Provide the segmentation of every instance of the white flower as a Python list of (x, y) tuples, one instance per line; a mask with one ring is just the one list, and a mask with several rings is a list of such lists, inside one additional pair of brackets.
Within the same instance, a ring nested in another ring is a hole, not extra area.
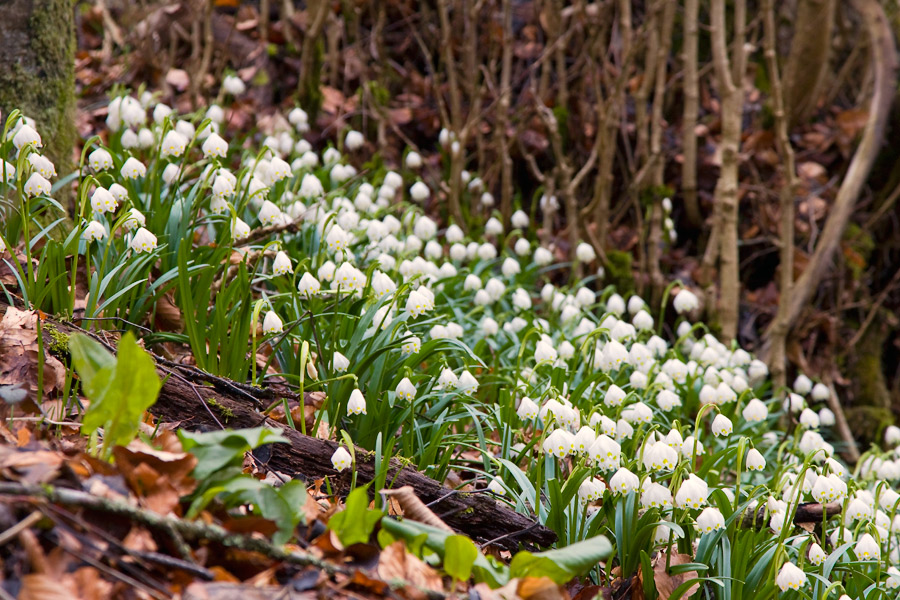
[(768, 409), (764, 403), (758, 399), (754, 398), (749, 401), (742, 411), (742, 416), (744, 420), (750, 423), (753, 423), (765, 421), (768, 416)]
[(283, 325), (279, 316), (273, 311), (268, 311), (264, 319), (263, 326), (264, 333), (269, 334), (278, 334), (283, 332)]
[(661, 410), (668, 412), (672, 410), (675, 407), (681, 405), (681, 399), (676, 393), (669, 390), (661, 390), (656, 397), (656, 401)]
[(673, 300), (673, 306), (678, 314), (682, 314), (691, 312), (695, 310), (699, 307), (699, 300), (696, 295), (686, 288), (682, 288)]
[(250, 228), (244, 221), (236, 217), (232, 219), (231, 226), (231, 235), (234, 241), (239, 241), (245, 239), (250, 233)]
[(660, 441), (652, 444), (644, 449), (643, 458), (643, 464), (645, 468), (652, 471), (667, 470), (673, 470), (678, 462), (678, 453), (667, 442)]
[(704, 533), (708, 533), (716, 530), (723, 529), (725, 525), (723, 515), (717, 508), (711, 507), (706, 507), (697, 518), (696, 521), (698, 529)]
[(511, 278), (520, 273), (521, 269), (519, 262), (515, 259), (511, 257), (507, 257), (502, 264), (501, 271), (505, 277)]
[(176, 130), (170, 130), (163, 139), (161, 150), (161, 156), (166, 157), (172, 156), (176, 157), (180, 157), (184, 152), (188, 142), (187, 138)]
[(418, 181), (412, 185), (409, 190), (410, 196), (413, 201), (421, 203), (429, 197), (430, 191), (427, 185), (421, 181)]
[(531, 248), (530, 244), (527, 240), (523, 238), (519, 238), (514, 245), (514, 251), (516, 255), (522, 257), (526, 256), (531, 253)]
[(529, 220), (528, 216), (525, 212), (521, 210), (516, 210), (511, 217), (511, 223), (513, 227), (519, 229), (523, 229), (527, 228), (529, 224)]
[(869, 534), (865, 532), (858, 540), (854, 548), (854, 552), (858, 560), (864, 561), (873, 560), (879, 560), (881, 555), (880, 547), (874, 538)]
[(207, 158), (215, 157), (224, 158), (227, 154), (228, 148), (228, 144), (222, 137), (215, 133), (211, 133), (203, 143), (202, 146), (202, 151)]
[(50, 195), (51, 191), (51, 185), (49, 181), (38, 172), (33, 172), (23, 187), (25, 194), (29, 196)]
[(809, 408), (805, 408), (801, 413), (799, 420), (802, 427), (809, 429), (814, 429), (818, 427), (820, 423), (818, 414)]
[(629, 492), (638, 490), (640, 486), (639, 477), (624, 467), (618, 470), (609, 480), (609, 487), (613, 493), (623, 495)]
[(540, 266), (544, 266), (548, 265), (553, 262), (553, 255), (547, 248), (539, 247), (534, 250), (533, 259), (536, 265)]
[(783, 593), (789, 589), (797, 590), (806, 584), (807, 578), (804, 572), (791, 562), (786, 562), (782, 567), (779, 572), (776, 579), (776, 583)]
[(310, 173), (306, 173), (302, 179), (299, 194), (300, 197), (305, 199), (318, 198), (324, 196), (324, 188), (320, 180), (314, 175)]
[(451, 390), (457, 387), (459, 379), (451, 369), (445, 367), (443, 368), (436, 384), (436, 388), (442, 390)]
[(346, 372), (350, 365), (350, 361), (342, 353), (335, 351), (333, 356), (332, 363), (332, 370), (336, 372), (342, 373)]
[(140, 161), (134, 157), (129, 157), (125, 162), (120, 170), (121, 175), (126, 179), (134, 179), (145, 176), (146, 172), (146, 166)]
[(654, 320), (652, 316), (644, 310), (640, 310), (633, 318), (632, 323), (638, 330), (645, 331), (649, 331), (653, 329), (654, 324)]
[(361, 148), (365, 144), (365, 139), (362, 133), (355, 130), (351, 130), (346, 135), (344, 142), (345, 148), (350, 151), (353, 152)]
[(732, 422), (723, 414), (719, 413), (715, 418), (712, 424), (712, 431), (717, 436), (727, 436), (731, 434), (733, 430)]
[(474, 376), (467, 370), (464, 370), (460, 376), (457, 385), (459, 390), (468, 395), (474, 394), (478, 387), (478, 383)]
[(534, 355), (536, 362), (540, 363), (543, 362), (552, 362), (556, 361), (558, 354), (556, 350), (548, 343), (542, 340), (537, 343)]
[(397, 386), (395, 391), (398, 398), (404, 400), (411, 401), (415, 398), (417, 391), (415, 387), (409, 379), (408, 377), (404, 377)]
[(97, 241), (103, 239), (106, 235), (106, 231), (103, 225), (96, 221), (91, 221), (86, 227), (82, 233), (82, 238), (86, 240), (89, 243), (93, 241)]
[(884, 436), (885, 443), (889, 446), (894, 446), (900, 443), (900, 427), (890, 425), (885, 429)]
[(293, 272), (291, 261), (287, 254), (283, 251), (279, 251), (274, 259), (272, 267), (274, 275), (283, 275)]
[(406, 155), (405, 162), (406, 165), (409, 169), (416, 170), (422, 167), (423, 163), (422, 157), (419, 153), (414, 151), (411, 151)]
[(430, 240), (435, 237), (437, 230), (437, 225), (433, 220), (426, 216), (422, 215), (416, 219), (414, 227), (414, 235), (423, 240)]
[(132, 207), (126, 215), (125, 221), (122, 223), (126, 230), (130, 231), (138, 227), (144, 227), (146, 223), (146, 218), (141, 212)]
[[(813, 387), (811, 391), (811, 396), (814, 400), (819, 401), (823, 401), (827, 400), (830, 396), (830, 391), (828, 387), (822, 383), (816, 383)], [(796, 381), (795, 383), (795, 391), (796, 389)]]
[(808, 554), (809, 559), (811, 563), (817, 566), (821, 565), (826, 559), (827, 555), (820, 545), (813, 541), (809, 547)]
[(800, 374), (795, 380), (793, 384), (793, 388), (795, 392), (801, 395), (805, 395), (809, 394), (812, 389), (813, 385), (812, 381), (804, 374)]
[(339, 224), (334, 224), (331, 228), (326, 236), (325, 240), (329, 247), (333, 251), (342, 251), (348, 248), (352, 240), (351, 235), (344, 231)]
[(242, 95), (246, 90), (246, 86), (242, 79), (235, 75), (226, 75), (222, 82), (222, 87), (225, 92), (234, 96)]
[(339, 446), (335, 451), (331, 459), (334, 469), (340, 472), (350, 467), (352, 463), (352, 458), (350, 454), (343, 446)]
[(428, 311), (429, 300), (420, 290), (413, 290), (408, 297), (406, 305), (406, 309), (410, 314), (413, 319)]
[(514, 292), (511, 299), (514, 307), (519, 310), (526, 311), (531, 308), (531, 299), (527, 292), (521, 288), (517, 288)]
[(485, 317), (481, 324), (481, 329), (482, 333), (486, 336), (493, 336), (497, 334), (499, 330), (499, 325), (495, 319), (489, 317)]
[(281, 218), (282, 212), (275, 204), (268, 200), (265, 200), (262, 205), (258, 214), (258, 217), (262, 225), (273, 225)]
[(125, 187), (118, 183), (114, 183), (109, 186), (109, 191), (113, 196), (117, 202), (122, 202), (128, 198), (128, 191)]
[(820, 426), (829, 427), (833, 426), (836, 422), (836, 418), (834, 413), (827, 407), (823, 407), (818, 414)]
[(527, 397), (522, 397), (517, 408), (517, 414), (521, 420), (529, 420), (536, 417), (539, 409), (536, 403)]
[(401, 346), (401, 350), (404, 355), (408, 355), (418, 353), (421, 349), (421, 343), (420, 339), (416, 336), (412, 336), (405, 339)]
[(16, 170), (14, 165), (0, 158), (0, 182), (11, 183), (15, 181)]
[[(709, 492), (708, 485), (694, 474), (690, 474), (687, 480), (682, 483), (675, 497), (676, 506), (680, 508), (699, 508), (706, 504)], [(687, 444), (687, 439), (684, 443)]]
[(616, 407), (620, 406), (627, 395), (625, 391), (615, 384), (611, 384), (604, 397), (604, 404), (611, 407)]
[[(480, 198), (480, 202), (482, 206), (489, 208), (495, 205), (495, 200), (493, 195), (489, 192), (484, 192)], [(457, 144), (456, 142), (453, 143)]]
[(169, 163), (165, 168), (162, 174), (162, 178), (165, 183), (170, 185), (176, 182), (179, 176), (180, 168), (178, 164), (174, 163)]
[(503, 235), (504, 228), (502, 224), (497, 218), (491, 217), (487, 222), (484, 227), (486, 235), (493, 236)]
[(579, 261), (587, 263), (596, 259), (596, 253), (591, 245), (584, 242), (578, 244), (575, 250), (576, 257)]
[(88, 158), (88, 161), (91, 167), (95, 171), (104, 171), (112, 168), (113, 164), (112, 157), (108, 151), (102, 148), (98, 148), (91, 153)]
[(606, 489), (606, 486), (602, 480), (592, 477), (591, 478), (585, 479), (579, 487), (578, 494), (580, 499), (585, 503), (595, 501), (600, 499)]
[(17, 151), (21, 151), (23, 147), (30, 145), (37, 148), (43, 147), (41, 137), (35, 129), (26, 123), (20, 127), (16, 132), (13, 138), (13, 143), (17, 150)]
[(747, 468), (750, 470), (760, 471), (764, 469), (766, 465), (765, 459), (761, 453), (753, 447), (748, 452), (746, 463)]
[(605, 304), (607, 311), (619, 316), (625, 313), (626, 309), (626, 304), (623, 298), (618, 294), (614, 292), (607, 300)]
[(157, 238), (149, 231), (143, 227), (140, 227), (133, 237), (130, 246), (135, 253), (149, 252), (157, 248)]
[(365, 285), (366, 279), (364, 274), (348, 262), (344, 262), (334, 271), (333, 278), (331, 282), (331, 288), (336, 289), (340, 288), (346, 290), (361, 290)]
[(673, 502), (671, 493), (667, 487), (655, 482), (650, 482), (649, 484), (645, 484), (645, 488), (642, 493), (640, 499), (642, 508), (646, 509), (653, 508), (664, 508), (671, 507)]
[(288, 121), (295, 126), (308, 123), (308, 115), (302, 108), (296, 107), (290, 111), (288, 115)]
[(95, 214), (102, 214), (106, 212), (113, 212), (118, 208), (118, 203), (115, 197), (106, 188), (98, 187), (93, 193), (91, 197), (91, 206)]
[(361, 392), (358, 388), (353, 390), (350, 395), (347, 409), (348, 415), (362, 414), (366, 414), (366, 400)]
[(646, 307), (646, 303), (641, 297), (636, 295), (632, 295), (629, 299), (627, 305), (628, 312), (633, 315), (635, 315)]

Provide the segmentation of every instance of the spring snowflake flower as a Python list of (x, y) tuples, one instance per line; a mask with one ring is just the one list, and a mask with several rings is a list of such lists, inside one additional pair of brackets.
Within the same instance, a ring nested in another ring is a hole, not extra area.
[(609, 479), (609, 486), (611, 491), (618, 495), (623, 495), (633, 491), (637, 491), (640, 487), (640, 481), (637, 475), (636, 475), (626, 468), (622, 467)]
[(130, 246), (135, 253), (150, 252), (157, 248), (157, 237), (143, 227), (140, 227), (132, 240)]
[(529, 217), (525, 212), (521, 210), (516, 210), (511, 217), (511, 223), (514, 228), (521, 229), (526, 229), (529, 224)]
[(250, 228), (244, 221), (236, 217), (231, 220), (231, 235), (234, 241), (239, 241), (244, 239), (250, 235)]
[(607, 489), (605, 484), (602, 480), (592, 477), (583, 481), (579, 487), (578, 494), (579, 497), (582, 502), (586, 503), (599, 500)]
[(397, 398), (408, 401), (412, 401), (415, 397), (417, 393), (417, 390), (408, 377), (404, 377), (398, 384), (395, 390)]
[(812, 381), (804, 374), (800, 374), (795, 380), (793, 384), (793, 390), (797, 393), (804, 396), (810, 393), (813, 387)]
[(834, 413), (828, 408), (824, 407), (818, 412), (819, 422), (821, 426), (825, 427), (829, 427), (834, 426), (836, 422), (836, 418)]
[(276, 255), (272, 265), (273, 275), (284, 275), (293, 272), (291, 261), (287, 254), (280, 250)]
[(334, 469), (341, 473), (352, 465), (352, 458), (349, 452), (343, 446), (339, 446), (335, 451), (331, 459)]
[(722, 514), (717, 508), (711, 507), (706, 507), (696, 519), (697, 528), (704, 533), (708, 533), (725, 528), (724, 518)]
[(34, 128), (27, 124), (25, 124), (18, 129), (13, 137), (13, 144), (18, 151), (20, 151), (26, 146), (31, 146), (37, 148), (42, 148), (42, 142), (41, 137), (39, 134)]
[(459, 377), (457, 386), (460, 391), (468, 395), (474, 394), (478, 388), (478, 383), (474, 376), (467, 370), (464, 370)]
[(541, 266), (547, 266), (553, 262), (553, 255), (551, 251), (543, 247), (537, 247), (534, 252), (533, 256), (533, 260), (536, 265)]
[(652, 331), (654, 324), (654, 320), (652, 316), (644, 310), (640, 310), (633, 318), (632, 322), (635, 328), (641, 331)]
[(752, 447), (748, 452), (746, 463), (747, 470), (757, 471), (761, 471), (765, 468), (766, 464), (765, 458), (763, 456), (759, 451)]
[(879, 560), (881, 556), (880, 548), (874, 537), (866, 532), (858, 540), (854, 548), (854, 552), (858, 560), (866, 561), (871, 560)]
[(222, 82), (222, 87), (225, 92), (234, 96), (242, 95), (246, 90), (246, 86), (242, 79), (235, 75), (226, 75)]
[(561, 459), (570, 455), (574, 450), (574, 436), (563, 429), (556, 429), (545, 439), (542, 448), (548, 454)]
[(484, 335), (489, 337), (496, 335), (499, 331), (499, 325), (496, 320), (490, 317), (485, 317), (482, 321), (481, 326), (481, 330)]
[(165, 183), (169, 185), (176, 183), (180, 173), (180, 168), (178, 164), (174, 163), (169, 163), (165, 168), (162, 174), (162, 178)]
[(189, 139), (176, 130), (169, 130), (163, 139), (161, 150), (161, 157), (179, 157), (184, 153)]
[(366, 409), (366, 401), (361, 391), (357, 388), (352, 391), (349, 398), (347, 410), (348, 415), (363, 414), (367, 414)]
[(417, 336), (413, 336), (405, 339), (401, 346), (401, 352), (405, 355), (409, 355), (418, 353), (421, 349), (421, 340)]
[(124, 163), (120, 171), (121, 175), (126, 179), (135, 179), (146, 175), (146, 166), (141, 161), (134, 157), (129, 157)]
[(459, 379), (451, 369), (444, 367), (439, 376), (435, 387), (440, 390), (451, 390), (456, 388), (459, 382)]
[(827, 555), (820, 545), (813, 541), (808, 550), (808, 556), (811, 563), (817, 566), (821, 565), (826, 559)]
[(406, 156), (405, 161), (406, 167), (413, 170), (417, 170), (421, 168), (423, 164), (422, 156), (417, 152), (411, 150)]
[(283, 332), (283, 325), (279, 316), (273, 311), (268, 311), (264, 319), (263, 326), (264, 333), (269, 334), (279, 334)]
[(93, 241), (98, 241), (106, 237), (106, 231), (103, 225), (96, 221), (91, 221), (86, 227), (82, 233), (82, 239), (86, 240), (88, 244)]
[(335, 224), (331, 228), (326, 236), (326, 241), (331, 251), (342, 251), (347, 249), (351, 242), (351, 236), (341, 228), (339, 224)]
[(624, 314), (626, 310), (626, 304), (623, 298), (619, 294), (615, 293), (606, 300), (606, 310), (618, 316), (620, 316)]
[(536, 403), (527, 397), (522, 397), (517, 408), (517, 416), (523, 420), (529, 420), (534, 418), (537, 416), (539, 409)]
[(280, 209), (275, 204), (268, 200), (265, 200), (262, 205), (258, 214), (258, 217), (262, 225), (269, 226), (274, 224), (281, 219), (282, 213)]
[(429, 302), (427, 297), (419, 290), (413, 290), (408, 297), (406, 304), (406, 309), (410, 314), (413, 319), (423, 314), (429, 310), (428, 308)]
[(687, 480), (682, 483), (675, 497), (675, 503), (678, 508), (699, 508), (706, 504), (709, 493), (708, 484), (694, 474), (690, 474)]
[(49, 181), (38, 172), (33, 172), (24, 185), (23, 189), (26, 195), (32, 197), (40, 195), (51, 195), (51, 185)]
[(222, 137), (215, 133), (211, 133), (203, 143), (201, 147), (205, 157), (210, 158), (214, 157), (225, 158), (228, 150), (228, 144)]
[(675, 297), (673, 301), (673, 306), (678, 314), (683, 314), (692, 312), (699, 308), (699, 298), (689, 290), (683, 287)]
[(655, 482), (650, 482), (645, 484), (640, 500), (642, 508), (646, 509), (655, 508), (666, 508), (672, 506), (672, 496), (667, 487)]
[(145, 226), (146, 222), (146, 218), (141, 212), (134, 208), (131, 208), (127, 214), (123, 225), (128, 232), (139, 227), (141, 228)]
[(10, 183), (15, 182), (16, 170), (14, 165), (0, 158), (0, 182), (5, 181), (6, 183)]
[(900, 443), (900, 427), (890, 425), (885, 429), (884, 436), (885, 444), (889, 446), (894, 446)]
[(333, 356), (332, 365), (332, 370), (339, 373), (345, 373), (348, 369), (350, 365), (350, 361), (342, 353), (335, 351)]
[(113, 167), (113, 161), (112, 157), (108, 151), (99, 147), (91, 153), (88, 158), (88, 162), (93, 170), (98, 172), (107, 170)]
[(731, 434), (733, 430), (733, 425), (730, 419), (720, 413), (713, 419), (712, 428), (713, 433), (717, 436), (727, 436)]
[(93, 193), (91, 197), (91, 205), (93, 212), (99, 215), (108, 212), (113, 212), (118, 208), (118, 203), (115, 197), (106, 188), (98, 187)]
[(662, 441), (658, 441), (649, 446), (644, 449), (643, 464), (646, 469), (654, 471), (665, 470), (673, 470), (678, 462), (678, 452), (667, 443)]
[(804, 572), (797, 566), (790, 562), (786, 562), (782, 567), (779, 572), (776, 579), (776, 583), (783, 593), (790, 589), (797, 590), (806, 584), (807, 578)]
[(430, 196), (430, 191), (427, 185), (420, 181), (418, 181), (409, 188), (409, 193), (412, 200), (419, 203), (423, 202)]
[(765, 421), (768, 416), (768, 409), (764, 403), (758, 399), (754, 398), (749, 401), (742, 411), (742, 417), (749, 423), (755, 423)]
[(587, 263), (594, 261), (596, 258), (596, 253), (594, 249), (590, 244), (581, 241), (578, 245), (575, 250), (576, 257), (580, 262)]
[(507, 257), (504, 261), (501, 266), (501, 270), (502, 274), (506, 277), (511, 278), (520, 273), (521, 269), (519, 262), (515, 259), (511, 257)]

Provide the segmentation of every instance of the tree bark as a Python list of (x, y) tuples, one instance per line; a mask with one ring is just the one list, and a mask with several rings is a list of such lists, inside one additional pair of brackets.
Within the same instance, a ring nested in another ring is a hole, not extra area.
[(801, 122), (810, 115), (816, 106), (827, 69), (834, 21), (835, 4), (834, 0), (799, 0), (795, 19), (796, 29), (793, 37), (784, 75), (784, 97), (789, 126)]
[(74, 116), (75, 106), (74, 67), (75, 36), (74, 27), (74, 9), (72, 0), (9, 0), (0, 3), (0, 88), (0, 111), (4, 120), (11, 110), (18, 108), (27, 116), (35, 120), (44, 145), (44, 154), (54, 162), (61, 177), (73, 170), (72, 156), (76, 132)]

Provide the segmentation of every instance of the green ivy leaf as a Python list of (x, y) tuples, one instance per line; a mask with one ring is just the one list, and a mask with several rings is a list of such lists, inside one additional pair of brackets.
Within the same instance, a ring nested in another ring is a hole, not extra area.
[(289, 443), (289, 440), (276, 430), (264, 427), (246, 429), (217, 431), (200, 433), (192, 433), (181, 430), (177, 431), (184, 450), (190, 452), (196, 456), (198, 460), (197, 464), (192, 474), (198, 480), (203, 480), (223, 468), (233, 463), (237, 465), (241, 465), (245, 453), (266, 444), (273, 443)]
[(448, 575), (459, 581), (467, 581), (470, 577), (472, 572), (472, 568), (479, 552), (472, 541), (467, 537), (460, 535), (451, 535), (445, 540), (444, 547), (444, 569)]
[(369, 510), (369, 498), (365, 486), (353, 490), (348, 496), (345, 503), (345, 510), (339, 512), (332, 516), (328, 523), (328, 528), (334, 531), (343, 545), (347, 546), (357, 543), (367, 543), (375, 526), (382, 517), (381, 511)]
[(82, 380), (82, 389), (91, 402), (84, 416), (82, 431), (88, 435), (102, 428), (104, 432), (104, 447), (108, 452), (115, 445), (127, 445), (137, 434), (144, 412), (156, 402), (161, 385), (153, 359), (139, 346), (133, 334), (129, 332), (119, 341), (118, 354), (116, 358), (96, 341), (83, 334), (73, 334), (70, 339), (69, 346), (75, 368)]
[(605, 536), (598, 536), (562, 548), (539, 553), (532, 553), (525, 551), (521, 551), (514, 556), (510, 564), (510, 578), (529, 577), (548, 577), (558, 584), (564, 584), (576, 576), (581, 575), (596, 565), (603, 559), (611, 554), (612, 546)]

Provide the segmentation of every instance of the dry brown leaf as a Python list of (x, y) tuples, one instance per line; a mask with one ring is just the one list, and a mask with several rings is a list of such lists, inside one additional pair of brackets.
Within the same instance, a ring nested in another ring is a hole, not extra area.
[[(39, 359), (39, 349), (36, 330), (37, 316), (33, 311), (21, 311), (13, 307), (9, 307), (0, 323), (0, 385), (18, 385), (25, 384), (33, 397), (37, 390)], [(61, 388), (65, 380), (66, 369), (59, 360), (44, 352), (43, 388), (45, 394)]]
[[(668, 600), (676, 588), (686, 581), (697, 578), (698, 574), (695, 570), (673, 575), (666, 572), (666, 554), (660, 553), (655, 557), (653, 566), (654, 572), (654, 579), (658, 594), (659, 600)], [(669, 560), (669, 565), (674, 566), (692, 562), (693, 558), (686, 554), (673, 554)], [(699, 590), (699, 584), (693, 584), (682, 596), (682, 598), (689, 598)]]
[(62, 455), (54, 452), (41, 450), (35, 451), (28, 451), (6, 446), (0, 446), (0, 469), (5, 479), (31, 484), (46, 483), (56, 478), (59, 473), (59, 468), (63, 461)]
[(410, 583), (415, 589), (407, 588), (405, 591), (408, 596), (415, 598), (425, 597), (421, 590), (441, 591), (443, 589), (442, 580), (438, 573), (416, 556), (408, 552), (403, 541), (398, 541), (381, 550), (377, 570), (379, 577), (384, 580), (402, 579)]
[(455, 532), (451, 528), (423, 503), (416, 495), (414, 489), (410, 486), (404, 486), (396, 489), (384, 489), (380, 491), (381, 494), (387, 496), (395, 498), (400, 505), (406, 518), (450, 532)]
[(113, 449), (115, 463), (133, 491), (138, 495), (142, 505), (160, 514), (179, 513), (180, 497), (193, 491), (197, 483), (189, 476), (196, 463), (196, 457), (187, 453), (178, 453), (156, 450), (139, 440), (135, 440), (127, 448), (119, 446)]
[(54, 575), (46, 574), (30, 574), (22, 577), (22, 586), (18, 596), (18, 600), (76, 600), (80, 598), (73, 586), (68, 585)]
[(559, 586), (548, 577), (525, 577), (520, 580), (517, 589), (518, 596), (525, 600), (569, 600), (569, 595), (563, 586)]

